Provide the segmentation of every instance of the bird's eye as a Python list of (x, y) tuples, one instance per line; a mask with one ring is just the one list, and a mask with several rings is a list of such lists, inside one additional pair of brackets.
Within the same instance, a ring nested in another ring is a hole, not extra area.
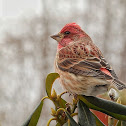
[(67, 31), (63, 33), (66, 35), (71, 34), (69, 33), (71, 32)]

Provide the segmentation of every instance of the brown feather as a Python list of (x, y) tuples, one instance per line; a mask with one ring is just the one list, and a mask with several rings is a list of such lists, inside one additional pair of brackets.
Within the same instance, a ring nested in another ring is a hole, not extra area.
[(73, 42), (67, 46), (62, 48), (57, 54), (57, 64), (60, 70), (66, 71), (77, 75), (88, 76), (96, 77), (108, 80), (112, 79), (112, 77), (105, 74), (104, 72), (100, 71), (100, 68), (105, 67), (103, 68), (108, 68), (106, 69), (115, 76), (115, 75), (112, 69), (108, 64), (105, 59), (104, 59), (102, 54), (100, 50), (96, 47), (92, 41), (84, 38), (82, 38), (81, 41), (77, 41), (73, 43)]

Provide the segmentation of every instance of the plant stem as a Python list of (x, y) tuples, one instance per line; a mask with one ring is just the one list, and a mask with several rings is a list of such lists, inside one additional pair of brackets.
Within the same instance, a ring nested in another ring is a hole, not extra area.
[(51, 121), (53, 120), (57, 120), (57, 118), (52, 118), (48, 120), (47, 125), (48, 126), (49, 126)]

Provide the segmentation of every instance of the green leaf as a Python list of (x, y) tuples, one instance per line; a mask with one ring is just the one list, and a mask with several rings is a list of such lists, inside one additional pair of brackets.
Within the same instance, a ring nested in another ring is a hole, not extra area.
[(59, 104), (59, 106), (62, 108), (66, 108), (66, 103), (67, 103), (64, 99), (60, 98), (59, 101), (60, 99)]
[[(60, 77), (58, 73), (52, 73), (48, 74), (48, 75), (46, 79), (46, 91), (49, 98), (51, 97), (51, 94), (52, 86), (55, 80)], [(64, 99), (60, 98), (59, 100), (60, 100), (58, 104), (60, 106), (58, 107), (65, 108), (66, 106), (66, 101)], [(54, 101), (53, 101), (55, 105), (56, 105)]]
[(27, 120), (22, 126), (36, 126), (38, 122), (41, 112), (43, 104), (44, 97), (34, 111), (29, 117)]
[(122, 126), (126, 126), (126, 121), (121, 121)]
[(79, 99), (78, 106), (78, 121), (80, 122), (78, 122), (80, 126), (96, 126), (96, 122), (94, 117), (85, 103), (80, 100)]
[(55, 125), (57, 126), (61, 126), (61, 124), (59, 122)]
[(67, 111), (65, 112), (70, 121), (71, 126), (79, 126), (76, 122)]
[(121, 120), (119, 120), (116, 125), (117, 126), (121, 126)]
[(55, 80), (60, 77), (58, 73), (52, 73), (48, 74), (48, 75), (46, 79), (46, 90), (48, 97), (51, 97), (51, 92), (52, 86)]
[(105, 126), (98, 118), (94, 113), (92, 113), (94, 116), (96, 121), (96, 125), (99, 126)]
[(78, 96), (80, 100), (81, 99), (89, 108), (100, 111), (115, 118), (119, 120), (126, 120), (126, 106), (124, 105), (118, 104), (114, 102), (106, 100), (99, 98), (98, 98), (91, 96)]

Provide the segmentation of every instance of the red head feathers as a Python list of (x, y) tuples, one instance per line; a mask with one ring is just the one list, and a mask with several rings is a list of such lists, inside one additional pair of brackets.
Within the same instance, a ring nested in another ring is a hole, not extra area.
[(81, 28), (78, 24), (74, 23), (68, 23), (70, 24), (66, 24), (62, 29), (60, 32), (61, 33), (66, 32), (64, 31), (69, 30), (73, 28), (76, 29), (81, 30)]

